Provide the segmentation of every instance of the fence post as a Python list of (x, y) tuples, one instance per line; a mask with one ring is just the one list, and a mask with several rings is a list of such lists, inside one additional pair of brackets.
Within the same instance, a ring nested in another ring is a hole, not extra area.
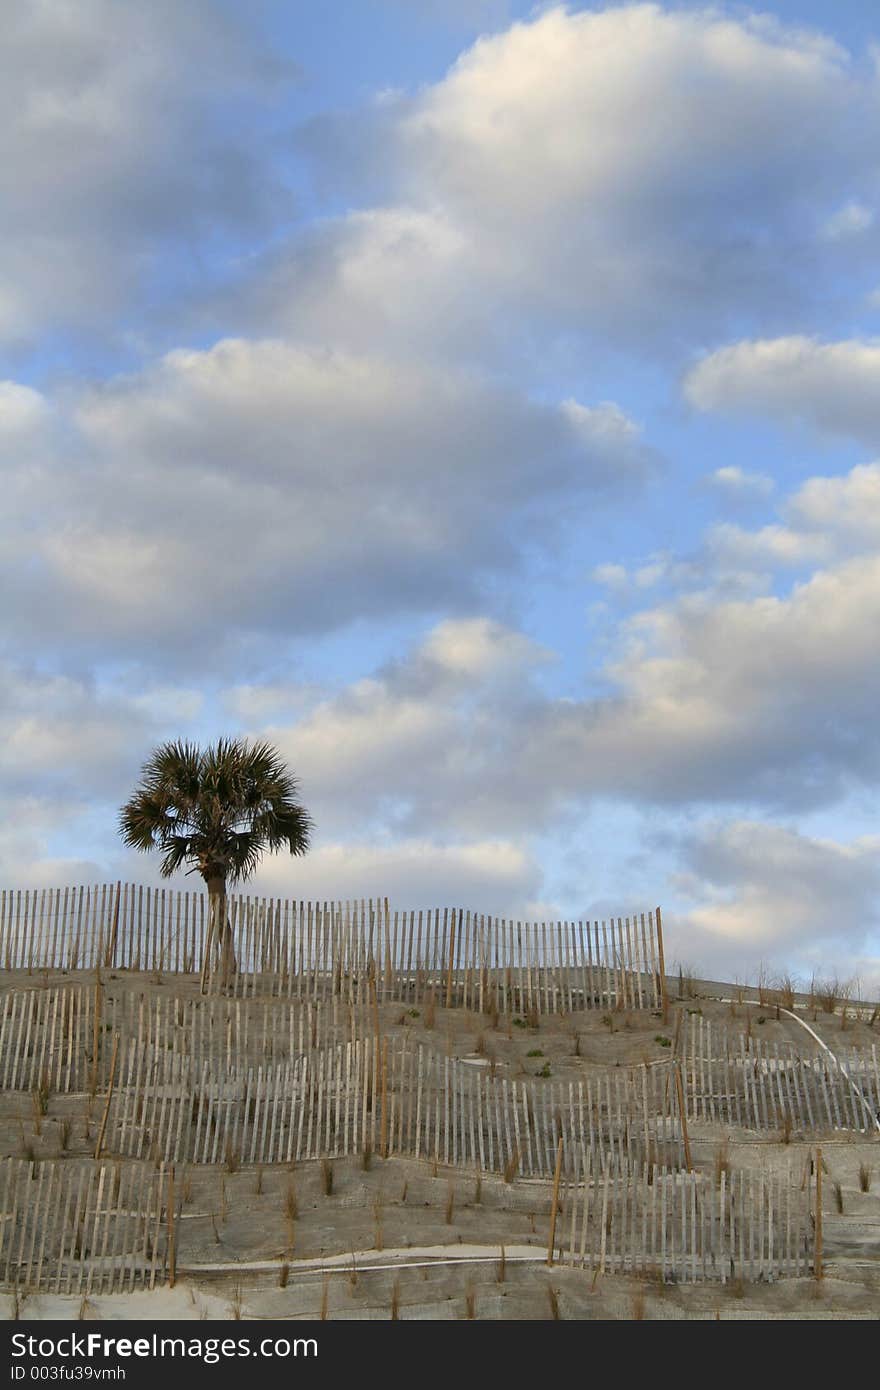
[(661, 916), (661, 910), (658, 905), (655, 909), (655, 921), (656, 925), (660, 975), (660, 981), (662, 1020), (666, 1024), (668, 1015), (668, 1002)]
[(554, 1251), (560, 1181), (563, 1152), (563, 1140), (561, 1136), (558, 1141), (553, 1185), (548, 1243), (547, 1260), (548, 1266), (552, 1266), (554, 1261)]

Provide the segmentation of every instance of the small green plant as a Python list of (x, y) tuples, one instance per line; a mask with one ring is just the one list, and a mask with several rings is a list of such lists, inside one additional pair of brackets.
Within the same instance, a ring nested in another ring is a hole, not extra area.
[(544, 1079), (549, 1079), (552, 1075), (549, 1061), (544, 1063), (544, 1065), (539, 1071), (535, 1073), (536, 1077)]
[(410, 1009), (408, 1012), (408, 1016), (415, 1019), (420, 1017), (420, 1011), (417, 1009)]
[(542, 1057), (545, 1055), (541, 1049), (532, 1049), (527, 1052), (526, 1056), (530, 1058), (537, 1057)]
[(524, 1019), (517, 1017), (513, 1017), (512, 1022), (513, 1026), (519, 1028), (524, 1029), (528, 1027), (528, 1025)]
[(663, 1035), (659, 1034), (654, 1037), (655, 1043), (662, 1047), (666, 1048), (671, 1047), (671, 1039)]

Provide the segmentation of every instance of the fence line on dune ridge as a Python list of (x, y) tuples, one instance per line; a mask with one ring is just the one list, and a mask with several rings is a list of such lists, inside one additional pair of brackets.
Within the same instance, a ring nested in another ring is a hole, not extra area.
[(401, 1155), (490, 1172), (517, 1171), (528, 1177), (550, 1177), (555, 1170), (557, 1142), (562, 1138), (566, 1171), (574, 1168), (579, 1146), (594, 1154), (594, 1164), (628, 1170), (651, 1159), (676, 1167), (683, 1163), (683, 1147), (674, 1086), (669, 1085), (671, 1062), (611, 1069), (576, 1082), (501, 1078), (418, 1044), (388, 1045), (388, 1040), (368, 1037), (307, 1053), (286, 1063), (244, 1068), (231, 1073), (205, 1063), (198, 1069), (184, 1054), (149, 1054), (132, 1038), (122, 1055), (106, 1133), (107, 1152), (174, 1163), (273, 1164), (374, 1152), (384, 1157)]
[[(373, 987), (379, 1000), (420, 1001), (433, 992), (438, 1004), (461, 1004), (479, 1009), (564, 1011), (615, 1004), (632, 1009), (660, 1007), (665, 993), (660, 909), (600, 922), (521, 922), (451, 907), (392, 912), (387, 899), (320, 903), (230, 895), (228, 913), (238, 957), (238, 969), (225, 983), (239, 997), (261, 994), (317, 998), (337, 994), (364, 1001)], [(124, 970), (205, 975), (217, 987), (222, 974), (217, 959), (205, 959), (210, 914), (207, 894), (120, 883), (88, 887), (1, 891), (0, 896), (0, 963), (8, 970)]]

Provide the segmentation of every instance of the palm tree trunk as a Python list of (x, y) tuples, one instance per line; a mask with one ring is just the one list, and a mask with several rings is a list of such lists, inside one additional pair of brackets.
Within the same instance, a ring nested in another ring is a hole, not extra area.
[(237, 965), (232, 928), (227, 915), (226, 881), (224, 875), (204, 874), (208, 891), (210, 906), (210, 930), (209, 949), (212, 941), (216, 939), (221, 955), (221, 986), (227, 988), (237, 971)]

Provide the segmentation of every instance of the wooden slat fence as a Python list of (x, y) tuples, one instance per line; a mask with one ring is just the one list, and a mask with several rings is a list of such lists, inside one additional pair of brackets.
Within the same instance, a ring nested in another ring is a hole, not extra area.
[(114, 995), (101, 986), (78, 983), (52, 988), (13, 989), (0, 996), (0, 1090), (35, 1090), (44, 1084), (50, 1092), (77, 1092), (102, 1088), (107, 1084), (114, 1036), (119, 1035), (124, 1048), (131, 1038), (153, 1067), (181, 1055), (188, 1057), (198, 1073), (205, 1062), (215, 1069), (236, 1071), (250, 1064), (279, 1062), (317, 1047), (362, 1036), (373, 1025), (369, 1012), (336, 996), (328, 1000), (227, 999), (213, 996), (182, 998), (126, 992)]
[[(240, 997), (261, 994), (317, 998), (335, 994), (364, 1001), (374, 984), (379, 998), (416, 1002), (432, 991), (437, 1001), (488, 1010), (553, 1012), (595, 1007), (657, 1008), (662, 1000), (659, 912), (648, 912), (604, 922), (527, 923), (451, 908), (391, 912), (387, 900), (315, 903), (234, 895), (228, 903), (239, 967), (231, 986)], [(119, 883), (94, 887), (0, 891), (0, 963), (8, 970), (124, 970), (192, 974), (202, 971), (209, 915), (205, 894)], [(211, 960), (208, 973), (217, 979), (219, 960)]]
[(589, 1151), (584, 1148), (575, 1177), (569, 1186), (557, 1226), (560, 1261), (598, 1272), (659, 1276), (665, 1281), (687, 1282), (774, 1279), (783, 1275), (797, 1276), (811, 1272), (813, 1239), (809, 1187), (804, 1191), (792, 1171), (722, 1171), (717, 1181), (710, 1174), (670, 1170), (661, 1165), (626, 1174), (609, 1167), (599, 1172)]
[(33, 1162), (11, 1158), (0, 1162), (0, 1283), (23, 1292), (104, 1293), (150, 1288), (165, 1277), (166, 1237), (163, 1225), (164, 1168), (143, 1164), (121, 1164), (72, 1160)]
[(229, 1161), (266, 1164), (361, 1153), (366, 1149), (385, 1155), (401, 1154), (500, 1173), (515, 1159), (516, 1170), (534, 1178), (553, 1174), (558, 1137), (562, 1136), (566, 1168), (573, 1168), (580, 1145), (595, 1156), (594, 1163), (627, 1170), (650, 1159), (673, 1166), (682, 1163), (682, 1145), (669, 1064), (608, 1069), (578, 1083), (503, 1079), (417, 1044), (391, 1047), (386, 1040), (367, 1037), (304, 1055), (287, 1064), (252, 1067), (233, 1075), (205, 1064), (199, 1073), (178, 1053), (163, 1068), (154, 1068), (133, 1042), (121, 1060), (106, 1138), (107, 1151), (169, 1162), (215, 1163)]
[(860, 1051), (835, 1045), (839, 1065), (820, 1048), (811, 1048), (806, 1037), (802, 1048), (732, 1031), (692, 1013), (684, 1030), (682, 1064), (688, 1118), (761, 1131), (782, 1129), (788, 1123), (794, 1130), (806, 1133), (846, 1130), (876, 1132), (875, 1120), (880, 1113), (880, 1059), (876, 1043)]

